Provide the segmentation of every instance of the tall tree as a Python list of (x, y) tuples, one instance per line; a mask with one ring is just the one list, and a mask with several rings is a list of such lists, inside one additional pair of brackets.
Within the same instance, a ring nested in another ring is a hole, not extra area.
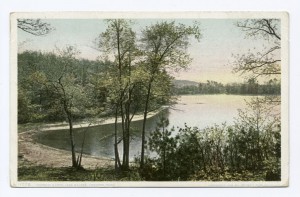
[[(135, 81), (133, 79), (132, 74), (135, 69), (133, 63), (138, 54), (137, 48), (135, 42), (136, 36), (130, 26), (132, 22), (124, 19), (115, 19), (113, 20), (107, 20), (108, 26), (105, 32), (102, 33), (99, 37), (98, 47), (104, 52), (105, 57), (113, 59), (114, 65), (108, 77), (114, 85), (109, 87), (115, 111), (115, 132), (114, 130), (115, 142), (114, 146), (115, 154), (115, 165), (116, 171), (120, 164), (118, 149), (118, 145), (122, 139), (123, 140), (123, 156), (122, 169), (129, 169), (129, 160), (130, 128), (130, 124), (134, 115), (137, 110), (136, 108), (132, 106), (133, 95), (135, 88), (137, 88)], [(117, 125), (119, 114), (122, 122), (122, 138), (120, 141), (118, 137)]]
[(189, 44), (189, 40), (191, 36), (194, 36), (199, 42), (200, 38), (200, 32), (199, 28), (196, 24), (192, 26), (188, 26), (181, 24), (177, 24), (173, 21), (174, 22), (161, 22), (150, 26), (145, 28), (142, 32), (141, 43), (143, 52), (145, 56), (145, 60), (143, 65), (148, 76), (145, 82), (147, 91), (145, 101), (143, 120), (142, 133), (141, 161), (141, 169), (144, 165), (145, 134), (146, 124), (147, 120), (147, 116), (149, 111), (150, 99), (152, 92), (152, 86), (157, 76), (162, 72), (164, 72), (169, 69), (178, 69), (187, 67), (192, 60), (186, 50)]

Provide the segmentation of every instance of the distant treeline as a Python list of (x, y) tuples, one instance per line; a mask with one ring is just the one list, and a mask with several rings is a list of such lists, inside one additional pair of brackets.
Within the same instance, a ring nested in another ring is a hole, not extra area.
[(174, 85), (173, 89), (173, 93), (176, 95), (189, 94), (241, 94), (264, 95), (279, 95), (281, 92), (281, 84), (279, 80), (275, 79), (271, 79), (263, 84), (259, 84), (257, 80), (255, 79), (248, 79), (250, 80), (243, 82), (245, 83), (229, 83), (224, 85), (224, 84), (214, 81), (209, 80), (205, 83), (198, 83), (198, 85), (184, 85), (182, 86)]

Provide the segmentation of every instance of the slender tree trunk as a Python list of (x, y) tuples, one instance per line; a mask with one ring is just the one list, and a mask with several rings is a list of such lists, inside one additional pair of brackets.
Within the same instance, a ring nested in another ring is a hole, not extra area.
[(206, 164), (204, 152), (203, 148), (201, 148), (201, 153), (203, 165), (203, 168), (204, 172), (207, 172), (206, 168)]
[(77, 166), (80, 167), (81, 165), (82, 157), (83, 153), (83, 149), (85, 142), (86, 137), (86, 133), (88, 129), (91, 124), (91, 122), (85, 130), (84, 129), (84, 133), (83, 140), (81, 146), (80, 156), (78, 156), (77, 162)]
[(146, 101), (145, 105), (143, 121), (142, 133), (142, 137), (141, 154), (141, 159), (140, 168), (143, 169), (144, 165), (144, 157), (145, 141), (145, 132), (147, 117), (148, 111), (149, 99), (150, 101), (151, 88), (153, 79), (150, 79), (148, 86)]
[(72, 159), (72, 167), (77, 167), (76, 157), (75, 148), (74, 140), (73, 129), (73, 124), (72, 119), (70, 114), (68, 113), (67, 117), (68, 115), (69, 129), (70, 141), (71, 145)]
[(129, 169), (129, 161), (130, 145), (130, 116), (129, 111), (130, 105), (128, 102), (126, 109), (126, 116), (125, 118), (126, 122), (125, 126), (126, 124), (126, 139), (127, 137), (126, 143), (127, 141), (126, 145), (126, 149), (127, 153), (126, 154), (127, 158), (126, 163), (126, 165)]
[(73, 131), (73, 124), (72, 115), (70, 111), (68, 109), (66, 100), (64, 100), (63, 104), (65, 112), (66, 113), (69, 125), (69, 132), (71, 148), (72, 160), (72, 167), (77, 167), (76, 155), (75, 150), (74, 138)]
[(67, 117), (69, 124), (69, 131), (71, 147), (72, 157), (72, 167), (78, 167), (77, 165), (75, 149), (74, 139), (73, 130), (73, 123), (72, 114), (68, 107), (68, 105), (66, 93), (63, 85), (61, 81), (62, 77), (62, 75), (58, 80), (58, 82), (60, 86), (63, 93), (63, 97), (62, 102), (64, 111)]
[[(122, 124), (123, 140), (123, 161), (122, 166), (123, 170), (128, 170), (129, 166), (129, 151), (128, 147), (129, 141), (127, 127), (128, 129), (128, 122), (126, 120), (126, 109), (125, 109), (123, 108), (123, 104), (122, 102), (121, 109)], [(126, 108), (126, 106), (124, 107)]]
[(132, 120), (130, 116), (131, 99), (132, 93), (134, 87), (130, 88), (132, 89), (129, 88), (128, 95), (128, 99), (125, 105), (125, 115), (126, 129), (127, 145), (126, 143), (127, 157), (127, 165), (129, 168), (130, 153), (129, 155), (130, 151), (130, 130), (131, 120)]
[(127, 141), (126, 137), (125, 126), (124, 116), (123, 107), (121, 103), (121, 113), (122, 127), (123, 143), (123, 157), (122, 164), (122, 168), (125, 168), (126, 162), (126, 142), (127, 144), (126, 139)]
[(117, 126), (118, 114), (118, 105), (116, 106), (115, 117), (115, 127), (114, 140), (114, 144), (115, 160), (115, 172), (117, 172), (117, 171), (121, 164), (120, 165), (120, 160), (118, 150), (118, 138), (117, 140), (118, 136)]
[(165, 126), (163, 122), (163, 175), (164, 179), (165, 177), (166, 172), (165, 174), (166, 171), (166, 141), (165, 130)]
[[(125, 113), (124, 122), (125, 120), (124, 128), (125, 140), (126, 138), (124, 145), (124, 170), (130, 169), (129, 168), (129, 139), (128, 124), (126, 115)], [(125, 112), (126, 114), (126, 110), (125, 108)]]
[(129, 161), (130, 143), (130, 121), (131, 123), (130, 116), (130, 102), (126, 102), (124, 105), (123, 115), (124, 123), (123, 131), (124, 135), (124, 141), (123, 148), (124, 146), (123, 163), (123, 169), (126, 170), (129, 168)]
[[(125, 127), (124, 118), (123, 103), (122, 101), (124, 93), (124, 90), (120, 90), (122, 91), (122, 92), (120, 96), (120, 110), (122, 121), (122, 125), (123, 143), (123, 158), (122, 167), (123, 169), (127, 169), (128, 168), (127, 165), (128, 162), (126, 161), (127, 157), (127, 151), (126, 147), (127, 143)], [(121, 55), (120, 34), (122, 30), (120, 27), (119, 21), (118, 23), (117, 21), (115, 25), (117, 37), (117, 47), (118, 61), (119, 79), (119, 85), (121, 89), (122, 89), (122, 84), (121, 80), (122, 76), (122, 59)]]

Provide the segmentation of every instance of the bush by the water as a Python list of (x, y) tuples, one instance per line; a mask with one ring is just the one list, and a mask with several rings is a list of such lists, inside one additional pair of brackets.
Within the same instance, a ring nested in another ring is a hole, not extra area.
[(148, 180), (195, 180), (218, 181), (228, 181), (232, 180), (257, 181), (265, 180), (270, 181), (280, 181), (281, 145), (280, 123), (277, 116), (270, 116), (271, 108), (268, 108), (266, 104), (261, 102), (261, 100), (254, 100), (250, 103), (248, 103), (249, 107), (247, 111), (239, 111), (239, 115), (234, 125), (228, 126), (225, 124), (212, 126), (204, 129), (200, 129), (196, 127), (190, 127), (186, 124), (184, 128), (178, 128), (176, 132), (173, 127), (170, 132), (166, 128), (169, 122), (163, 116), (158, 124), (158, 128), (152, 133), (149, 139), (149, 149), (158, 155), (153, 158), (148, 158), (145, 166), (142, 172), (144, 177)]

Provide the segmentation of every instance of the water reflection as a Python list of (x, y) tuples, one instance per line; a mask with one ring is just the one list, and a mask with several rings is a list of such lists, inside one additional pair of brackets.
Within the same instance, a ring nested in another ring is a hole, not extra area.
[[(85, 138), (85, 142), (83, 150), (84, 154), (89, 154), (95, 156), (114, 158), (114, 151), (113, 147), (114, 141), (114, 124), (107, 124), (105, 125), (97, 126), (88, 128)], [(69, 130), (57, 130), (55, 131), (45, 131), (35, 135), (34, 137), (37, 142), (53, 147), (65, 150), (70, 150)], [(141, 136), (142, 120), (131, 122), (132, 129), (131, 133), (130, 152), (130, 158), (132, 159), (141, 152)], [(169, 114), (168, 109), (164, 109), (163, 111), (147, 120), (146, 129), (146, 140), (152, 131), (156, 129), (156, 123), (161, 115), (168, 116)], [(85, 128), (74, 129), (74, 136), (76, 151), (80, 151), (81, 146)], [(119, 151), (121, 157), (122, 155), (122, 142), (119, 145)], [(119, 138), (121, 135), (121, 124), (118, 124)]]
[[(162, 114), (169, 118), (170, 125), (169, 129), (174, 126), (175, 128), (180, 127), (184, 127), (185, 122), (192, 127), (196, 126), (202, 128), (216, 124), (220, 124), (226, 121), (229, 124), (233, 122), (233, 117), (237, 116), (237, 109), (246, 107), (244, 100), (248, 100), (252, 96), (224, 95), (192, 95), (190, 96), (181, 96), (179, 99), (177, 104), (170, 109), (166, 109), (159, 114), (148, 119), (146, 127), (146, 140), (150, 133), (150, 132), (155, 130), (157, 121)], [(114, 123), (100, 126), (90, 127), (87, 132), (83, 152), (90, 155), (114, 158), (114, 152), (113, 148), (114, 140)], [(69, 134), (68, 130), (58, 130), (54, 131), (49, 131), (41, 132), (33, 137), (40, 143), (53, 147), (66, 150), (70, 150)], [(130, 123), (132, 124), (132, 136), (130, 144), (130, 158), (133, 159), (135, 155), (139, 155), (141, 151), (141, 136), (142, 120)], [(74, 129), (75, 145), (78, 152), (80, 150), (84, 132), (84, 128), (80, 129)], [(122, 142), (119, 145), (119, 149), (120, 157), (122, 154)], [(118, 125), (119, 136), (121, 136), (121, 124)]]

